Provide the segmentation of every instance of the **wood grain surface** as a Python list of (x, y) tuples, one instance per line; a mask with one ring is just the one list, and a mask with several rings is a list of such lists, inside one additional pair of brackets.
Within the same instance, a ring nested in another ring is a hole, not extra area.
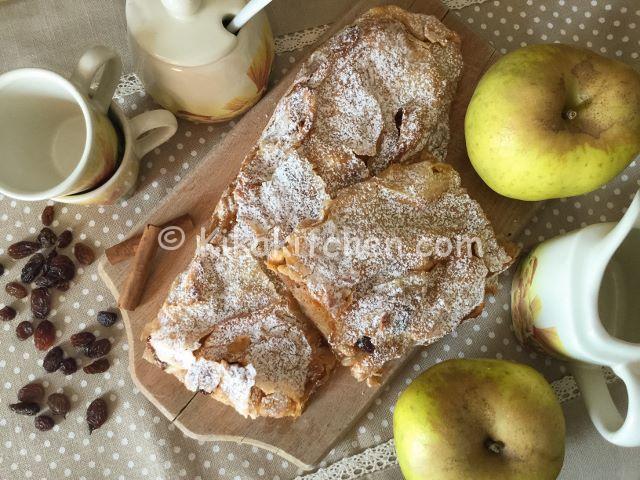
[[(177, 379), (142, 359), (145, 346), (143, 338), (145, 324), (155, 317), (175, 277), (184, 270), (192, 256), (199, 227), (188, 236), (184, 247), (176, 251), (159, 250), (141, 306), (133, 312), (123, 312), (129, 343), (129, 369), (137, 386), (152, 403), (190, 437), (205, 441), (225, 440), (256, 445), (269, 449), (304, 469), (312, 469), (354, 424), (374, 400), (380, 388), (369, 388), (353, 379), (346, 368), (338, 369), (327, 384), (315, 394), (303, 415), (298, 420), (278, 419), (245, 420), (232, 409), (204, 395), (188, 392)], [(493, 223), (497, 232), (507, 237), (516, 236), (535, 212), (536, 204), (519, 202), (499, 196), (486, 187), (473, 170), (466, 155), (463, 126), (465, 111), (476, 84), (484, 71), (495, 59), (496, 53), (490, 45), (467, 28), (437, 0), (361, 0), (326, 33), (327, 38), (352, 22), (359, 15), (373, 6), (393, 3), (411, 11), (434, 15), (461, 35), (463, 42), (464, 71), (451, 116), (452, 136), (447, 160), (460, 172), (464, 185), (483, 207)], [(282, 95), (286, 92), (299, 68), (293, 68), (284, 79), (249, 112), (226, 137), (157, 208), (144, 223), (161, 224), (185, 212), (190, 213), (196, 225), (205, 224), (224, 189), (235, 177), (242, 161), (257, 140)], [(100, 264), (100, 275), (117, 299), (130, 265), (129, 261), (112, 266), (102, 257)], [(392, 365), (381, 386), (406, 362), (408, 358)], [(140, 225), (130, 235), (137, 235), (144, 225)], [(302, 56), (303, 61), (310, 51)]]

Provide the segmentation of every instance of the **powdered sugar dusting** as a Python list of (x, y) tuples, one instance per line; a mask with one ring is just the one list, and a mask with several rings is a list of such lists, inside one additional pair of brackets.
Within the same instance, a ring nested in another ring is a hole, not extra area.
[[(272, 263), (272, 268), (293, 280), (331, 316), (330, 344), (350, 364), (355, 375), (362, 379), (377, 375), (386, 362), (403, 355), (416, 344), (429, 343), (449, 332), (483, 300), (486, 276), (501, 272), (512, 260), (498, 244), (490, 224), (479, 205), (461, 188), (458, 174), (448, 165), (421, 162), (415, 164), (390, 167), (379, 176), (340, 191), (328, 208), (324, 221), (309, 227), (298, 227), (288, 240), (283, 253), (273, 257), (283, 259), (282, 264)], [(364, 336), (370, 340), (372, 352), (364, 352), (355, 346)], [(324, 249), (333, 239), (335, 252)], [(452, 248), (439, 249), (443, 241)]]
[(249, 416), (252, 412), (250, 401), (251, 391), (255, 383), (256, 371), (252, 364), (245, 367), (224, 362), (214, 362), (203, 359), (199, 359), (190, 366), (184, 380), (185, 386), (190, 390), (195, 391), (199, 390), (208, 393), (216, 392), (228, 403), (244, 416)]
[[(235, 209), (234, 226), (226, 229), (250, 234), (248, 241), (272, 239), (274, 229), (284, 238), (297, 226), (321, 221), (327, 201), (342, 189), (371, 177), (393, 163), (404, 162), (423, 150), (437, 160), (444, 158), (449, 137), (448, 121), (449, 109), (462, 68), (462, 61), (457, 37), (431, 17), (409, 14), (395, 7), (373, 10), (335, 36), (313, 54), (301, 69), (288, 93), (282, 98), (251, 156), (245, 162), (233, 189), (224, 201), (232, 203)], [(228, 217), (219, 208), (214, 217), (214, 224), (227, 223)], [(279, 248), (283, 244), (275, 243), (271, 248)]]
[[(443, 160), (449, 138), (448, 112), (463, 65), (457, 36), (432, 17), (408, 13), (394, 6), (372, 9), (317, 50), (301, 69), (288, 93), (282, 98), (252, 153), (246, 158), (237, 179), (222, 198), (212, 218), (213, 245), (232, 239), (234, 256), (227, 255), (211, 244), (198, 251), (187, 272), (177, 279), (161, 311), (149, 343), (159, 359), (180, 372), (189, 388), (205, 390), (245, 415), (298, 416), (312, 388), (308, 386), (324, 379), (333, 365), (316, 329), (290, 309), (285, 289), (264, 272), (262, 261), (284, 244), (284, 239), (298, 228), (322, 222), (331, 203), (341, 191), (376, 175), (394, 163), (413, 162), (417, 154)], [(410, 194), (387, 184), (383, 195), (397, 199), (394, 215), (411, 215), (411, 206), (402, 204)], [(267, 238), (265, 251), (253, 255), (240, 246), (263, 241)], [(392, 259), (384, 273), (401, 271), (410, 259)], [(337, 273), (332, 280), (348, 287), (348, 278)], [(327, 283), (319, 287), (329, 291), (330, 268), (326, 268)], [(366, 303), (363, 295), (360, 305), (362, 312)]]
[(256, 170), (256, 176), (251, 176), (244, 172), (239, 176), (238, 186), (235, 193), (238, 205), (237, 224), (249, 226), (257, 239), (272, 236), (273, 230), (278, 229), (285, 238), (297, 224), (307, 221), (319, 221), (322, 217), (325, 203), (329, 200), (323, 180), (314, 173), (311, 164), (299, 156), (295, 150), (283, 151), (272, 146), (260, 150), (251, 166), (251, 170)]
[[(314, 298), (332, 312), (342, 311), (356, 289), (367, 288), (380, 279), (396, 278), (410, 271), (423, 269), (443, 255), (437, 251), (438, 242), (449, 239), (451, 244), (466, 240), (477, 242), (483, 249), (483, 259), (492, 273), (500, 272), (510, 259), (497, 242), (490, 224), (478, 203), (471, 199), (461, 187), (458, 174), (449, 166), (422, 162), (402, 167), (391, 167), (380, 176), (342, 190), (329, 206), (324, 221), (310, 227), (298, 228), (288, 240), (286, 248), (287, 270), (302, 280)], [(342, 254), (332, 254), (325, 247), (333, 241)]]
[(309, 394), (308, 370), (314, 354), (314, 335), (310, 335), (304, 321), (295, 316), (285, 304), (277, 304), (253, 312), (248, 315), (226, 319), (215, 326), (199, 350), (195, 352), (195, 359), (188, 368), (183, 382), (189, 390), (212, 393), (219, 399), (231, 405), (241, 414), (255, 418), (261, 414), (263, 408), (269, 408), (272, 416), (279, 416), (291, 409), (300, 409)]
[[(277, 393), (281, 396), (268, 400), (271, 417), (299, 413), (307, 397), (317, 385), (309, 380), (310, 364), (314, 362), (314, 370), (331, 370), (332, 360), (327, 361), (321, 352), (326, 348), (320, 340), (320, 335), (291, 309), (288, 302), (277, 290), (274, 280), (265, 273), (260, 263), (245, 247), (225, 248), (205, 243), (198, 252), (188, 271), (179, 277), (159, 315), (160, 327), (152, 333), (149, 342), (159, 360), (170, 365), (171, 369), (182, 376), (186, 387), (191, 390), (212, 393), (220, 400), (231, 405), (244, 416), (258, 417), (263, 396)], [(285, 409), (284, 413), (276, 410), (278, 406)]]
[[(375, 286), (369, 291), (359, 294), (344, 314), (332, 339), (332, 346), (344, 356), (353, 359), (352, 369), (353, 375), (362, 380), (377, 376), (386, 362), (404, 355), (417, 344), (429, 344), (449, 333), (476, 307), (482, 303), (485, 293), (485, 280), (488, 272), (481, 260), (474, 257), (451, 257), (439, 263), (429, 272), (411, 272), (406, 275)], [(369, 337), (375, 349), (371, 355), (365, 354), (355, 346), (363, 336)]]
[[(195, 354), (199, 361), (218, 362), (222, 364), (231, 363), (247, 367), (251, 366), (255, 372), (255, 385), (265, 394), (271, 394), (277, 391), (283, 392), (290, 398), (301, 403), (307, 393), (307, 371), (313, 355), (312, 340), (314, 336), (308, 337), (305, 322), (294, 315), (286, 304), (277, 304), (240, 317), (232, 318), (218, 324), (212, 331), (200, 350)], [(197, 388), (212, 392), (217, 385), (216, 379), (212, 377), (212, 381), (199, 384)]]
[(208, 334), (219, 321), (244, 312), (251, 311), (281, 300), (272, 282), (264, 272), (261, 266), (247, 249), (237, 248), (232, 251), (207, 244), (201, 247), (186, 272), (178, 278), (158, 316), (159, 326), (150, 336), (149, 343), (156, 351), (156, 355), (160, 361), (170, 364), (179, 363), (182, 368), (188, 368), (192, 357), (180, 353), (199, 349), (201, 339)]

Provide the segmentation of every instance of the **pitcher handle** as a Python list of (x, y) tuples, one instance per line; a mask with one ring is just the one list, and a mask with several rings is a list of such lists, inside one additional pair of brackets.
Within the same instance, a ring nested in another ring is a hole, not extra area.
[[(112, 50), (104, 46), (95, 46), (86, 51), (80, 59), (71, 80), (85, 97), (92, 99), (94, 104), (100, 113), (105, 114), (108, 110), (119, 81), (122, 69), (122, 63), (119, 55)], [(92, 91), (91, 86), (93, 81), (101, 67), (104, 67), (100, 81), (96, 89)]]
[(640, 190), (638, 190), (635, 195), (633, 200), (629, 208), (634, 210), (636, 212), (635, 227), (636, 228), (640, 228)]
[(173, 136), (177, 130), (177, 121), (175, 117), (171, 112), (159, 108), (158, 110), (148, 111), (141, 114), (130, 120), (130, 124), (132, 129), (132, 135), (134, 139), (134, 150), (138, 158), (141, 158), (149, 152), (163, 143)]
[(628, 396), (628, 405), (626, 418), (623, 419), (611, 396), (603, 373), (600, 367), (583, 364), (573, 364), (571, 369), (584, 399), (587, 410), (595, 427), (605, 439), (614, 444), (625, 447), (640, 447), (640, 362), (632, 364), (620, 365), (612, 368), (614, 372), (625, 384)]

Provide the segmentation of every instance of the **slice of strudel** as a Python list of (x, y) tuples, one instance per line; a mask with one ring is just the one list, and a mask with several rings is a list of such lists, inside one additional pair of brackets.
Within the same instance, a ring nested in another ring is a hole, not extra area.
[(416, 345), (428, 344), (450, 332), (463, 320), (480, 312), (488, 278), (506, 269), (514, 261), (497, 240), (490, 224), (478, 203), (469, 197), (460, 184), (459, 175), (449, 166), (441, 163), (422, 162), (408, 165), (393, 165), (376, 177), (341, 190), (329, 204), (323, 220), (311, 226), (295, 228), (282, 249), (272, 253), (268, 265), (281, 276), (306, 313), (323, 333), (344, 364), (349, 365), (356, 378), (374, 383), (388, 361), (401, 357)]
[(230, 248), (205, 244), (199, 249), (188, 270), (178, 277), (148, 336), (147, 360), (158, 362), (167, 372), (179, 377), (189, 390), (206, 392), (236, 409), (240, 414), (254, 418), (258, 416), (280, 417), (300, 415), (309, 396), (323, 382), (334, 367), (335, 359), (319, 332), (301, 314), (288, 293), (280, 290), (278, 280), (272, 277), (247, 249), (240, 246)]

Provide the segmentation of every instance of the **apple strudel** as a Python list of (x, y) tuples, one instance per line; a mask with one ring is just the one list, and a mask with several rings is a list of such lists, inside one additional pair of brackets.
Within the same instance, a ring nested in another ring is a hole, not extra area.
[[(149, 327), (147, 357), (178, 377), (192, 390), (201, 390), (234, 407), (241, 415), (277, 417), (299, 415), (313, 390), (327, 378), (336, 360), (319, 330), (301, 311), (287, 287), (292, 280), (283, 274), (275, 275), (265, 264), (292, 233), (325, 221), (327, 210), (343, 191), (381, 174), (389, 165), (416, 162), (422, 159), (444, 160), (449, 139), (449, 111), (462, 69), (459, 37), (432, 16), (410, 13), (392, 5), (370, 10), (325, 43), (303, 64), (291, 87), (277, 105), (273, 115), (251, 153), (245, 158), (238, 176), (223, 195), (212, 216), (209, 242), (199, 248), (187, 271), (177, 278), (156, 320)], [(486, 277), (486, 264), (473, 260), (478, 279)]]

